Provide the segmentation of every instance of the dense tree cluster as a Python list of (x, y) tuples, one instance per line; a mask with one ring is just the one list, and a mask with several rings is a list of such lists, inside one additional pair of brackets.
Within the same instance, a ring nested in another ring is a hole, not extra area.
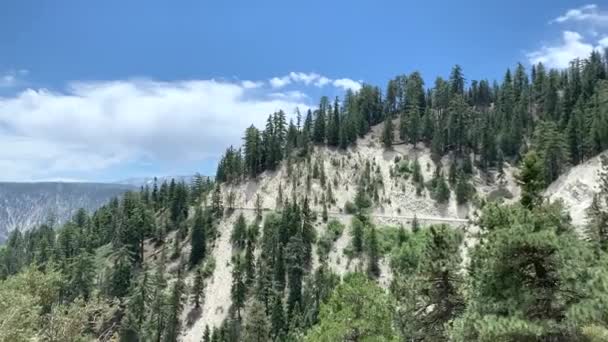
[(387, 147), (402, 142), (413, 144), (423, 143), (428, 146), (437, 158), (451, 152), (458, 165), (472, 161), (483, 171), (501, 166), (499, 160), (519, 161), (528, 150), (534, 149), (546, 166), (545, 183), (553, 181), (567, 165), (575, 165), (608, 148), (608, 68), (605, 56), (595, 51), (586, 59), (573, 61), (568, 69), (560, 70), (546, 70), (542, 63), (533, 66), (528, 74), (521, 63), (512, 70), (508, 68), (502, 81), (491, 83), (487, 80), (472, 80), (467, 83), (461, 66), (454, 66), (448, 79), (438, 77), (431, 88), (426, 88), (421, 74), (417, 72), (398, 76), (389, 81), (384, 93), (377, 87), (365, 85), (356, 93), (349, 90), (341, 101), (337, 97), (332, 105), (327, 97), (322, 97), (317, 109), (308, 112), (303, 123), (298, 112), (297, 122), (287, 122), (285, 113), (281, 111), (269, 116), (265, 129), (261, 131), (253, 126), (246, 130), (242, 149), (229, 148), (219, 164), (217, 174), (218, 181), (236, 181), (245, 176), (255, 176), (265, 170), (274, 170), (283, 159), (309, 154), (313, 144), (344, 148), (352, 145), (374, 125), (385, 122), (380, 141)]
[[(123, 340), (152, 340), (175, 341), (179, 333), (179, 323), (186, 293), (181, 266), (170, 294), (166, 293), (166, 239), (169, 233), (174, 232), (174, 239), (180, 247), (189, 233), (191, 244), (190, 264), (194, 267), (205, 259), (207, 246), (213, 236), (213, 217), (210, 212), (196, 211), (193, 220), (188, 219), (188, 209), (191, 203), (199, 204), (212, 188), (212, 182), (197, 175), (191, 185), (173, 180), (160, 184), (154, 183), (151, 190), (147, 185), (137, 192), (128, 192), (114, 199), (91, 215), (81, 209), (74, 216), (72, 220), (59, 227), (53, 227), (51, 222), (23, 233), (18, 230), (12, 232), (5, 246), (0, 247), (0, 279), (6, 279), (1, 287), (24, 280), (30, 283), (23, 287), (34, 286), (38, 281), (49, 289), (43, 295), (23, 293), (32, 302), (28, 312), (30, 319), (15, 325), (14, 330), (25, 329), (22, 333), (31, 336), (48, 331), (48, 324), (57, 324), (56, 319), (72, 320), (61, 324), (71, 324), (65, 329), (73, 329), (74, 336), (55, 337), (49, 340), (72, 340), (77, 336), (110, 334), (119, 333)], [(116, 326), (104, 331), (101, 327), (91, 328), (86, 320), (98, 314), (99, 324), (123, 317), (119, 332)], [(146, 255), (145, 244), (158, 245), (162, 252), (158, 255)], [(0, 313), (0, 323), (5, 324), (8, 317)], [(157, 264), (152, 271), (148, 270), (150, 264)], [(0, 297), (10, 293), (0, 291)], [(36, 319), (42, 319), (43, 323), (37, 324)], [(68, 335), (70, 330), (61, 332)]]

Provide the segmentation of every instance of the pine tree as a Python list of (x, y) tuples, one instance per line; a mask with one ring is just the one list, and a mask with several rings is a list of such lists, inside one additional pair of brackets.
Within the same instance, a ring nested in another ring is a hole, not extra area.
[(167, 324), (164, 337), (164, 341), (176, 342), (178, 340), (181, 330), (181, 321), (180, 317), (184, 306), (184, 297), (186, 289), (183, 277), (183, 271), (181, 267), (178, 270), (177, 279), (173, 285), (169, 301), (167, 320)]
[(265, 342), (269, 340), (270, 332), (270, 323), (266, 315), (264, 305), (257, 300), (253, 300), (248, 308), (247, 318), (244, 327), (244, 333), (243, 340), (249, 342)]
[(302, 282), (304, 274), (305, 253), (302, 238), (300, 233), (295, 234), (297, 235), (291, 237), (286, 247), (287, 248), (288, 274), (288, 281), (289, 289), (287, 302), (287, 306), (289, 317), (291, 317), (297, 307), (301, 305), (302, 297)]
[(543, 166), (536, 152), (530, 151), (525, 155), (520, 167), (520, 172), (517, 176), (517, 179), (522, 189), (521, 199), (520, 201), (522, 205), (528, 208), (532, 208), (542, 202), (542, 197), (541, 192), (544, 186), (544, 175)]
[(167, 321), (167, 312), (166, 308), (167, 304), (167, 299), (164, 293), (164, 291), (166, 284), (166, 280), (164, 276), (166, 271), (166, 255), (164, 247), (160, 253), (154, 274), (151, 280), (151, 295), (149, 312), (150, 310), (150, 317), (145, 330), (147, 331), (150, 336), (149, 340), (160, 341), (165, 332)]
[(205, 220), (202, 209), (199, 205), (196, 209), (195, 213), (191, 239), (191, 244), (190, 265), (193, 266), (197, 265), (200, 261), (204, 259), (206, 255), (206, 233)]
[(248, 240), (246, 244), (246, 248), (244, 260), (245, 284), (246, 282), (247, 287), (251, 287), (255, 280), (255, 265), (254, 244), (252, 240)]
[(274, 340), (281, 340), (286, 331), (287, 324), (285, 318), (285, 316), (282, 299), (280, 293), (274, 296), (273, 304), (271, 312), (271, 330), (272, 336)]
[(340, 139), (340, 121), (339, 104), (337, 96), (334, 102), (334, 106), (333, 111), (328, 121), (327, 134), (327, 142), (329, 146), (338, 146)]
[(466, 204), (471, 196), (471, 192), (475, 190), (469, 183), (465, 175), (461, 173), (458, 177), (455, 190), (456, 198), (458, 204)]
[(600, 156), (601, 167), (598, 172), (600, 192), (594, 195), (590, 206), (587, 210), (587, 214), (588, 222), (585, 231), (586, 238), (590, 241), (592, 245), (605, 252), (608, 251), (608, 158), (605, 154)]
[(417, 233), (420, 229), (420, 225), (417, 218), (417, 215), (415, 214), (411, 224), (411, 229), (413, 233)]
[(215, 217), (219, 218), (223, 217), (223, 208), (221, 191), (220, 184), (218, 183), (215, 188), (212, 197), (212, 211)]
[(237, 316), (240, 321), (241, 318), (241, 311), (244, 306), (246, 297), (246, 291), (241, 263), (241, 257), (238, 253), (235, 257), (232, 273), (232, 280), (231, 295), (232, 303), (237, 313)]
[(368, 261), (367, 270), (368, 276), (372, 278), (376, 278), (380, 276), (379, 259), (380, 258), (379, 251), (378, 241), (377, 239), (375, 227), (372, 226), (369, 235), (367, 244), (368, 252)]
[(255, 210), (256, 212), (256, 220), (260, 221), (261, 219), (262, 221), (263, 206), (261, 196), (258, 194), (256, 194)]
[(421, 123), (420, 112), (418, 106), (411, 106), (407, 116), (408, 121), (407, 124), (407, 137), (409, 138), (409, 142), (413, 145), (416, 146), (420, 139)]
[(394, 139), (394, 129), (393, 125), (392, 118), (391, 116), (387, 116), (384, 121), (384, 123), (382, 135), (381, 139), (383, 143), (385, 148), (389, 148), (392, 146)]
[(433, 181), (434, 185), (433, 192), (434, 199), (441, 204), (448, 202), (450, 195), (450, 190), (446, 182), (442, 172), (438, 171), (440, 172), (436, 172), (436, 175)]
[[(484, 210), (480, 221), (482, 241), (470, 255), (474, 280), (468, 290), (470, 300), (463, 313), (453, 324), (452, 338), (457, 341), (479, 340), (482, 335), (495, 340), (549, 341), (554, 340), (578, 340), (576, 329), (583, 322), (573, 323), (591, 311), (594, 305), (583, 299), (589, 289), (583, 289), (569, 279), (579, 279), (591, 260), (584, 244), (577, 236), (567, 217), (562, 214), (560, 206), (539, 204), (531, 210), (518, 206), (507, 206), (491, 205)], [(459, 254), (450, 254), (450, 260)]]
[[(460, 273), (460, 261), (459, 247), (462, 241), (462, 234), (444, 225), (442, 226), (432, 226), (424, 237), (422, 251), (414, 270), (412, 274), (397, 274), (397, 278), (393, 283), (393, 292), (396, 296), (398, 304), (397, 321), (403, 336), (409, 336), (416, 340), (427, 340), (438, 341), (449, 340), (447, 328), (450, 321), (457, 317), (464, 307), (464, 300), (459, 289), (463, 283)], [(407, 276), (408, 282), (401, 277)]]
[(205, 287), (202, 271), (200, 267), (196, 270), (194, 281), (191, 291), (192, 302), (194, 303), (195, 307), (195, 308), (199, 308), (202, 300), (204, 300), (203, 296), (205, 296), (203, 292)]
[(363, 244), (364, 226), (363, 222), (357, 217), (353, 217), (351, 224), (351, 231), (353, 250), (357, 254), (363, 252)]
[(147, 271), (144, 269), (135, 286), (127, 300), (126, 305), (124, 322), (121, 326), (120, 333), (120, 337), (121, 341), (127, 341), (138, 340), (142, 338), (144, 333), (143, 328), (144, 321), (147, 313), (147, 308), (150, 298), (150, 290)]
[(210, 330), (209, 325), (207, 325), (206, 323), (205, 328), (203, 335), (202, 342), (211, 342), (211, 334)]
[(128, 251), (124, 248), (121, 248), (118, 253), (118, 255), (111, 274), (109, 291), (110, 295), (120, 298), (125, 296), (128, 292), (132, 275), (132, 260), (129, 255)]
[(327, 97), (322, 97), (320, 103), (319, 108), (316, 112), (316, 117), (314, 121), (313, 137), (314, 143), (321, 144), (325, 143), (326, 131), (326, 117), (327, 111), (329, 107), (329, 101)]
[(247, 236), (247, 224), (244, 216), (241, 212), (234, 225), (231, 236), (231, 241), (234, 247), (240, 250), (244, 249), (245, 247)]

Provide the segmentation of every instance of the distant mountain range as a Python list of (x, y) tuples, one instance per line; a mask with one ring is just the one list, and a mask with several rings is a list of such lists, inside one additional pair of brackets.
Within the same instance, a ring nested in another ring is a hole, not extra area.
[[(154, 177), (142, 177), (140, 178), (130, 178), (113, 182), (116, 184), (122, 184), (134, 186), (138, 187), (147, 185), (151, 187), (154, 183)], [(190, 183), (194, 179), (194, 175), (177, 175), (173, 176), (168, 176), (156, 177), (159, 186), (165, 181), (170, 182), (173, 178), (177, 183), (182, 181), (186, 183)]]
[[(10, 231), (17, 229), (24, 231), (43, 223), (52, 217), (58, 225), (68, 221), (79, 208), (92, 212), (109, 201), (112, 197), (118, 196), (129, 190), (136, 190), (145, 185), (152, 186), (154, 182), (154, 177), (143, 177), (126, 179), (110, 183), (64, 182), (0, 182), (0, 245), (5, 241)], [(164, 181), (168, 182), (172, 179), (189, 183), (193, 180), (194, 176), (168, 176), (156, 177), (159, 185)]]
[(112, 198), (121, 194), (128, 190), (137, 189), (134, 185), (123, 184), (44, 182), (26, 183), (0, 182), (0, 243), (5, 240), (9, 232), (15, 229), (26, 230), (45, 222), (51, 217), (59, 224), (63, 223), (70, 219), (77, 209), (83, 208), (89, 211), (94, 211)]

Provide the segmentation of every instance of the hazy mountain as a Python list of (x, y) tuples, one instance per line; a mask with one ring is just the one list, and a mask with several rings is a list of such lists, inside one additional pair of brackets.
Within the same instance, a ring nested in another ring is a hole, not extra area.
[(122, 194), (127, 190), (137, 188), (128, 184), (81, 183), (46, 182), (24, 183), (0, 182), (0, 243), (4, 241), (9, 231), (16, 229), (26, 230), (44, 222), (52, 216), (57, 223), (62, 223), (69, 219), (76, 210), (82, 207), (89, 211), (93, 211), (115, 196)]
[[(121, 184), (134, 186), (139, 187), (145, 185), (152, 186), (154, 182), (154, 177), (142, 177), (138, 178), (131, 178), (120, 180), (113, 183), (117, 184)], [(172, 178), (177, 182), (183, 181), (187, 183), (191, 183), (195, 175), (176, 175), (172, 176), (166, 176), (156, 177), (159, 185), (165, 181), (170, 182)]]

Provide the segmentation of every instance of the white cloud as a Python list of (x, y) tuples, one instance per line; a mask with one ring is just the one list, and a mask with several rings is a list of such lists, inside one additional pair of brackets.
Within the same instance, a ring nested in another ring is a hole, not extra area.
[(595, 46), (591, 43), (586, 42), (581, 34), (571, 31), (563, 31), (563, 42), (557, 45), (549, 46), (544, 46), (540, 49), (536, 51), (528, 53), (527, 57), (530, 63), (535, 64), (541, 62), (547, 66), (554, 68), (566, 68), (572, 60), (578, 58), (585, 58), (589, 56), (594, 49), (598, 49), (608, 44), (608, 39), (604, 38), (599, 41), (597, 46)]
[(283, 77), (274, 77), (269, 80), (270, 84), (272, 88), (281, 88), (291, 83), (291, 80), (288, 75)]
[(324, 76), (320, 76), (315, 82), (315, 86), (320, 87), (322, 87), (326, 85), (332, 81), (328, 78)]
[(604, 48), (608, 48), (608, 36), (607, 36), (603, 38), (598, 41), (598, 43), (599, 47)]
[(241, 84), (245, 89), (253, 89), (262, 87), (264, 84), (264, 82), (260, 81), (256, 81), (244, 80), (246, 81), (242, 81)]
[(88, 174), (131, 163), (196, 161), (209, 157), (216, 157), (230, 144), (240, 144), (244, 128), (252, 123), (262, 128), (268, 114), (281, 109), (291, 114), (297, 106), (305, 111), (308, 107), (304, 93), (288, 92), (280, 97), (250, 93), (253, 84), (208, 80), (165, 82), (140, 80), (136, 81), (90, 82), (72, 83), (67, 91), (57, 92), (41, 89), (28, 89), (10, 97), (0, 97), (0, 180), (29, 180), (67, 177), (84, 178)]
[(290, 72), (289, 77), (293, 82), (300, 83), (304, 83), (305, 85), (309, 85), (314, 81), (320, 78), (322, 76), (316, 73), (312, 73), (294, 72)]
[(600, 25), (608, 24), (608, 13), (600, 11), (597, 5), (593, 4), (588, 4), (574, 9), (570, 9), (564, 14), (552, 20), (550, 23), (582, 22)]
[(327, 85), (331, 85), (337, 88), (341, 88), (345, 90), (350, 89), (357, 91), (361, 88), (361, 83), (348, 78), (336, 79), (332, 79), (314, 72), (310, 73), (298, 72), (291, 72), (287, 75), (282, 77), (275, 77), (269, 80), (272, 87), (276, 89), (281, 88), (292, 83), (296, 84), (313, 85), (320, 88)]
[(361, 89), (361, 83), (348, 78), (343, 78), (341, 79), (337, 79), (332, 82), (332, 84), (336, 87), (342, 88), (346, 90), (350, 89), (356, 92), (357, 91)]

